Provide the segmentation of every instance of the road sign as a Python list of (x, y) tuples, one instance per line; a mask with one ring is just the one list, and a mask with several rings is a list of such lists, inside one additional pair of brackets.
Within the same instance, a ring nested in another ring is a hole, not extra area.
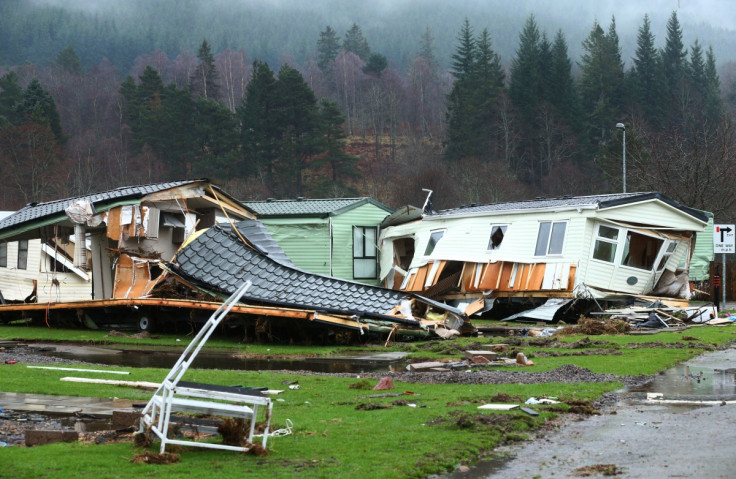
[(714, 253), (736, 253), (736, 229), (735, 225), (714, 225)]

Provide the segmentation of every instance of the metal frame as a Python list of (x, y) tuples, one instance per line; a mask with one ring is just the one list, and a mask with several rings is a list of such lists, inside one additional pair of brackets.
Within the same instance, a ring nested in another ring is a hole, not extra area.
[(272, 403), (268, 397), (240, 393), (234, 388), (225, 388), (215, 386), (211, 389), (204, 385), (179, 384), (181, 379), (215, 329), (245, 293), (252, 283), (248, 280), (214, 312), (187, 347), (142, 411), (139, 431), (143, 432), (148, 428), (161, 440), (160, 453), (164, 452), (167, 444), (171, 444), (238, 451), (247, 451), (249, 446), (236, 446), (192, 440), (179, 440), (168, 437), (172, 412), (190, 412), (249, 419), (251, 424), (246, 443), (250, 444), (253, 440), (255, 424), (260, 406), (266, 407), (266, 425), (261, 444), (266, 447), (269, 434)]

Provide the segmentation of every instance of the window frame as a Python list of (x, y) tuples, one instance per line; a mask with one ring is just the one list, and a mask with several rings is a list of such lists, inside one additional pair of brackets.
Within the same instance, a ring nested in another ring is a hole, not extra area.
[[(550, 220), (548, 221), (540, 221), (539, 223), (535, 245), (534, 253), (534, 257), (564, 256), (564, 248), (566, 241), (568, 220)], [(550, 252), (553, 236), (555, 232), (555, 228), (558, 224), (564, 226), (562, 233), (562, 240), (559, 248), (559, 252)], [(549, 224), (549, 230), (546, 234), (546, 238), (544, 244), (544, 253), (538, 253), (541, 245), (540, 242), (543, 226), (544, 224)]]
[[(592, 260), (614, 265), (618, 264), (617, 261), (617, 256), (619, 252), (620, 240), (623, 236), (625, 229), (620, 227), (599, 223), (597, 226), (595, 234), (595, 240), (591, 254), (591, 258)], [(599, 242), (613, 245), (613, 257), (611, 261), (605, 260), (607, 259), (596, 258), (595, 253), (596, 255), (597, 246)], [(616, 239), (612, 239), (604, 236), (601, 236), (600, 231), (603, 227), (616, 230)]]
[(17, 265), (17, 270), (27, 270), (28, 262), (29, 240), (20, 240), (16, 243), (18, 244)]
[[(353, 225), (352, 230), (352, 269), (354, 279), (376, 279), (378, 276), (378, 247), (377, 243), (379, 231), (377, 226), (371, 226)], [(367, 260), (372, 260), (373, 264), (373, 272), (372, 276), (356, 276), (356, 261), (365, 261)], [(376, 243), (368, 241), (367, 240), (366, 230), (371, 230), (374, 232)], [(362, 251), (361, 255), (357, 255), (356, 240), (358, 237), (362, 239), (362, 243), (360, 246)], [(372, 249), (373, 255), (366, 254), (368, 249)], [(359, 236), (356, 236), (356, 231), (360, 230)], [(370, 248), (366, 248), (369, 244)]]
[(8, 243), (5, 241), (0, 241), (0, 267), (7, 268), (7, 259)]
[[(424, 257), (430, 256), (434, 251), (437, 245), (441, 240), (446, 232), (446, 228), (441, 229), (430, 230), (430, 237), (425, 248)], [(432, 242), (436, 234), (440, 234), (439, 235), (436, 240)]]
[[(509, 226), (509, 224), (491, 224), (491, 230), (488, 241), (487, 247), (487, 251), (497, 251), (501, 249), (504, 240)], [(501, 230), (502, 237), (500, 241), (497, 246), (493, 246), (493, 237), (496, 230)]]

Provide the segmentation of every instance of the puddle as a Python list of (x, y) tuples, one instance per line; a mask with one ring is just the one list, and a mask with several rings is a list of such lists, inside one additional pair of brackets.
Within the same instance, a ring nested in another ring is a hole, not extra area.
[(656, 376), (653, 381), (641, 387), (624, 389), (625, 392), (655, 393), (661, 393), (665, 399), (714, 400), (723, 400), (728, 401), (736, 399), (736, 349), (729, 349), (700, 356), (678, 365)]
[[(355, 355), (323, 358), (273, 359), (263, 358), (239, 358), (235, 352), (200, 352), (194, 360), (192, 367), (199, 369), (262, 370), (294, 370), (330, 373), (348, 373), (383, 372), (404, 370), (406, 363), (403, 359), (405, 353), (356, 353)], [(161, 350), (145, 350), (129, 349), (123, 350), (84, 346), (62, 345), (32, 345), (38, 348), (39, 353), (47, 356), (84, 361), (94, 363), (127, 367), (145, 367), (170, 369), (180, 357), (182, 351)]]

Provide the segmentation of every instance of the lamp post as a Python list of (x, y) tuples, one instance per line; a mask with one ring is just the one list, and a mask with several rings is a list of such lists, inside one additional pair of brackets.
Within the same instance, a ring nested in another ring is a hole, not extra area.
[(622, 123), (617, 123), (616, 126), (617, 129), (621, 129), (623, 133), (623, 193), (626, 193), (626, 134), (625, 125)]

